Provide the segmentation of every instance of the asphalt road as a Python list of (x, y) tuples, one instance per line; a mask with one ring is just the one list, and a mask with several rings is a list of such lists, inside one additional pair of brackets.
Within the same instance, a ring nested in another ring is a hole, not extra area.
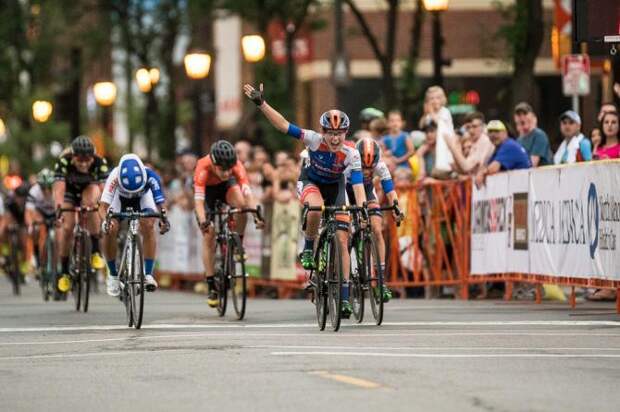
[(356, 325), (347, 320), (339, 333), (317, 331), (312, 304), (307, 301), (250, 300), (246, 321), (219, 318), (199, 295), (159, 291), (148, 295), (144, 328), (138, 331), (125, 327), (124, 309), (118, 301), (102, 294), (94, 296), (89, 314), (73, 312), (69, 302), (42, 302), (37, 287), (27, 286), (23, 297), (11, 297), (6, 278), (0, 278), (0, 411), (110, 411), (182, 411), (186, 410), (251, 411), (365, 411), (404, 410), (439, 411), (616, 411), (620, 400), (620, 318), (610, 305), (582, 304), (573, 312), (564, 304), (407, 300), (389, 302), (383, 327), (370, 324)]

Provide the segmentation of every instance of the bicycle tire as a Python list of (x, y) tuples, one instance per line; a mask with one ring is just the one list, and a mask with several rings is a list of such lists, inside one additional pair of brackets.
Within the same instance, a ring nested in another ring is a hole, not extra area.
[(82, 292), (82, 308), (84, 313), (88, 312), (89, 304), (90, 285), (91, 263), (91, 248), (90, 239), (88, 236), (84, 236), (82, 243), (82, 263), (81, 272)]
[(368, 284), (369, 286), (368, 294), (372, 310), (376, 325), (381, 325), (384, 314), (384, 304), (383, 300), (384, 286), (384, 276), (380, 263), (378, 247), (375, 238), (371, 235), (365, 239), (364, 246), (364, 265), (368, 268), (367, 273)]
[[(353, 314), (357, 323), (362, 323), (364, 318), (365, 300), (364, 288), (363, 287), (365, 278), (365, 268), (363, 259), (358, 259), (359, 257), (357, 253), (356, 243), (361, 240), (357, 235), (353, 240), (350, 250), (350, 263), (351, 261), (350, 272), (351, 279), (350, 286), (350, 291), (351, 303), (353, 310)], [(353, 266), (354, 256), (356, 264), (354, 268)]]
[(329, 250), (327, 262), (327, 268), (326, 275), (328, 287), (327, 302), (330, 319), (330, 323), (334, 332), (339, 331), (341, 320), (342, 298), (341, 294), (343, 282), (343, 269), (341, 245), (339, 239), (335, 236), (329, 240)]
[(54, 262), (55, 262), (54, 258), (53, 243), (51, 235), (48, 232), (44, 246), (44, 250), (39, 260), (40, 266), (40, 284), (44, 301), (48, 302), (53, 291), (52, 282), (54, 278), (53, 272)]
[(21, 293), (20, 277), (19, 258), (19, 236), (17, 232), (11, 231), (10, 236), (10, 244), (9, 242), (10, 249), (8, 274), (12, 285), (12, 291), (15, 296), (19, 296)]
[(318, 325), (321, 332), (326, 328), (327, 315), (328, 312), (327, 307), (327, 290), (325, 274), (325, 267), (320, 263), (323, 258), (324, 252), (325, 254), (324, 237), (320, 237), (315, 256), (315, 262), (319, 262), (318, 269), (310, 271), (310, 279), (314, 278), (314, 300)]
[(137, 294), (134, 299), (133, 315), (134, 325), (135, 329), (140, 329), (143, 321), (145, 288), (144, 283), (144, 269), (141, 245), (137, 238), (133, 237), (133, 251), (134, 255), (132, 271), (132, 280), (136, 286), (134, 290)]
[(227, 307), (227, 295), (228, 295), (226, 267), (227, 248), (225, 244), (220, 244), (220, 253), (221, 259), (218, 260), (222, 263), (221, 264), (220, 268), (216, 268), (215, 283), (216, 288), (218, 296), (218, 304), (217, 308), (219, 316), (222, 317), (225, 315)]
[(243, 320), (246, 311), (247, 295), (247, 281), (245, 263), (244, 250), (240, 238), (237, 234), (233, 234), (229, 239), (228, 254), (228, 277), (230, 281), (230, 287), (233, 305), (238, 320)]
[(80, 267), (82, 258), (80, 255), (82, 250), (81, 245), (81, 234), (76, 236), (74, 241), (72, 258), (70, 268), (70, 274), (72, 277), (71, 285), (72, 293), (74, 298), (75, 310), (80, 312), (82, 291), (81, 272)]

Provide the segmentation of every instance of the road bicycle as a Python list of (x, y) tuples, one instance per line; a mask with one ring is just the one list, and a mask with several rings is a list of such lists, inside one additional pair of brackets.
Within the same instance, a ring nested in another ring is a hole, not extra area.
[(364, 214), (364, 208), (353, 206), (324, 206), (312, 207), (305, 203), (302, 214), (302, 231), (306, 230), (308, 212), (316, 211), (321, 212), (321, 222), (317, 246), (314, 258), (314, 268), (310, 270), (309, 281), (309, 287), (313, 292), (313, 299), (315, 304), (318, 326), (321, 331), (325, 329), (328, 313), (333, 331), (338, 331), (341, 323), (341, 316), (342, 300), (341, 291), (343, 283), (343, 263), (342, 258), (343, 252), (341, 243), (337, 236), (337, 221), (335, 216), (337, 212), (344, 212), (359, 211)]
[(59, 213), (73, 213), (77, 214), (77, 223), (74, 228), (73, 239), (70, 262), (71, 289), (74, 301), (76, 311), (80, 311), (80, 307), (84, 312), (88, 312), (89, 304), (90, 286), (95, 277), (95, 272), (91, 266), (92, 249), (90, 233), (87, 228), (87, 218), (89, 213), (97, 213), (98, 207), (84, 207), (78, 206), (71, 208), (63, 208), (59, 209)]
[(230, 290), (234, 309), (238, 320), (242, 320), (245, 315), (247, 299), (247, 275), (245, 267), (246, 255), (239, 234), (234, 231), (235, 225), (234, 217), (239, 214), (250, 213), (254, 215), (257, 220), (263, 220), (261, 207), (254, 208), (227, 208), (220, 202), (216, 202), (214, 210), (207, 210), (207, 220), (213, 222), (216, 234), (215, 267), (214, 285), (218, 296), (218, 304), (217, 308), (219, 316), (224, 317), (227, 308), (228, 290)]
[(144, 259), (141, 240), (139, 232), (139, 223), (141, 219), (152, 218), (162, 219), (162, 213), (156, 212), (137, 212), (129, 209), (125, 212), (115, 212), (109, 211), (105, 220), (115, 219), (128, 221), (128, 228), (125, 234), (125, 238), (120, 261), (119, 272), (120, 292), (119, 299), (124, 304), (126, 312), (128, 326), (136, 329), (140, 329), (143, 321), (145, 284)]
[[(362, 323), (364, 316), (364, 300), (367, 292), (374, 318), (377, 325), (382, 325), (384, 310), (384, 271), (380, 259), (378, 244), (372, 232), (371, 224), (362, 225), (362, 216), (359, 210), (353, 210), (352, 215), (352, 221), (353, 233), (350, 244), (351, 262), (351, 273), (350, 294), (354, 317), (358, 323)], [(394, 211), (399, 217), (396, 222), (399, 227), (402, 214), (396, 201), (395, 205), (373, 209), (367, 209), (367, 205), (363, 205), (369, 216), (371, 211)]]

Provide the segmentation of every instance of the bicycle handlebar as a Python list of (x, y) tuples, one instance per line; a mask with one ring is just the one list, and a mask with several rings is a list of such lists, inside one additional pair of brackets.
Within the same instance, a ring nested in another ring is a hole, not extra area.
[(142, 212), (126, 211), (124, 212), (108, 212), (107, 217), (110, 218), (131, 219), (129, 220), (148, 218), (162, 218), (163, 214), (159, 212)]

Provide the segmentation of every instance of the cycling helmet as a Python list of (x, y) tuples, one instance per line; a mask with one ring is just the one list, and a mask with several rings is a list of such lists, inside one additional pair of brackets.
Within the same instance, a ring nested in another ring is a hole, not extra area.
[(147, 174), (145, 166), (139, 157), (134, 154), (126, 154), (120, 158), (118, 169), (119, 167), (118, 182), (120, 187), (124, 192), (135, 193), (144, 189), (147, 181)]
[(369, 107), (364, 109), (360, 112), (359, 118), (360, 122), (365, 123), (369, 123), (373, 120), (377, 118), (380, 118), (385, 117), (383, 112), (373, 107)]
[(320, 120), (321, 127), (325, 130), (333, 130), (344, 131), (348, 130), (350, 126), (350, 122), (349, 118), (346, 113), (339, 110), (329, 110), (321, 115)]
[(217, 165), (221, 167), (225, 170), (231, 169), (237, 162), (237, 155), (234, 146), (229, 142), (225, 140), (218, 140), (211, 146), (210, 153), (213, 164)]
[(29, 192), (29, 187), (27, 183), (23, 183), (15, 189), (14, 193), (16, 197), (20, 197), (24, 198), (28, 196)]
[(72, 151), (74, 155), (83, 156), (93, 156), (95, 152), (94, 146), (90, 138), (86, 136), (82, 135), (77, 137), (72, 141), (71, 146)]
[(37, 178), (36, 179), (38, 184), (43, 188), (51, 188), (52, 185), (55, 179), (54, 180), (54, 175), (52, 171), (46, 168), (44, 168), (37, 174)]
[(377, 164), (379, 160), (380, 156), (380, 148), (378, 144), (374, 139), (370, 138), (361, 138), (356, 144), (356, 148), (360, 154), (362, 166), (364, 168), (374, 168)]

